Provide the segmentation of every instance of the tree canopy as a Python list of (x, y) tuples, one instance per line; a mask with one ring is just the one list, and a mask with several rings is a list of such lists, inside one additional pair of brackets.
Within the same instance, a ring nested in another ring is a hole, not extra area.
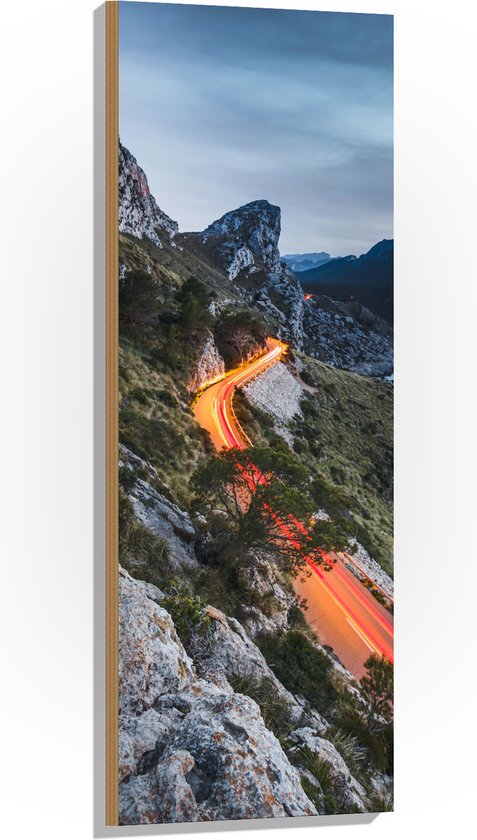
[(279, 555), (293, 573), (306, 569), (308, 558), (318, 565), (328, 567), (331, 562), (324, 552), (343, 549), (349, 538), (340, 524), (313, 519), (316, 504), (308, 492), (309, 478), (307, 470), (290, 452), (269, 447), (257, 448), (249, 450), (232, 450), (223, 452), (203, 463), (193, 479), (198, 504), (207, 508), (208, 522), (212, 524), (212, 535), (218, 550), (223, 553), (233, 553), (237, 556), (246, 554), (252, 549), (264, 548)]
[(122, 322), (135, 326), (140, 326), (151, 322), (158, 315), (158, 286), (149, 273), (140, 269), (126, 272), (119, 282), (119, 314)]
[(379, 717), (387, 723), (391, 723), (393, 718), (393, 665), (385, 658), (372, 654), (365, 663), (367, 674), (361, 678), (360, 685), (363, 694), (369, 706), (370, 711), (369, 720), (369, 730), (379, 727)]
[(242, 363), (251, 353), (255, 353), (265, 346), (267, 335), (267, 330), (263, 322), (251, 312), (246, 310), (235, 312), (225, 312), (216, 325), (214, 331), (216, 342), (220, 352), (228, 368), (232, 368)]

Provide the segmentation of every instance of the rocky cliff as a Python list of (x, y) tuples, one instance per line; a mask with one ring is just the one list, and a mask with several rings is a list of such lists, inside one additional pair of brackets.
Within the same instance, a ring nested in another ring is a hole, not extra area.
[[(178, 234), (178, 226), (159, 207), (150, 193), (145, 174), (127, 149), (120, 145), (120, 209), (120, 230), (139, 239), (146, 237), (160, 247), (177, 244), (175, 259), (207, 285), (212, 286), (217, 298), (215, 305), (220, 309), (221, 301), (256, 309), (272, 332), (320, 361), (367, 375), (382, 376), (392, 372), (392, 329), (380, 317), (357, 303), (336, 301), (323, 295), (307, 299), (298, 279), (280, 255), (281, 210), (266, 200), (256, 200), (225, 214), (201, 232)], [(204, 348), (203, 375), (198, 369), (197, 382), (209, 377), (206, 371), (217, 367), (218, 360), (209, 360), (213, 347)]]
[[(265, 726), (258, 705), (248, 697), (234, 692), (221, 670), (216, 667), (213, 679), (201, 679), (177, 635), (170, 614), (159, 605), (163, 596), (160, 590), (135, 580), (126, 571), (120, 571), (120, 822), (124, 825), (284, 816), (300, 816), (317, 814), (316, 808), (303, 791), (298, 771), (290, 764), (277, 739)], [(218, 621), (226, 621), (221, 614)]]
[(178, 224), (159, 208), (155, 199), (150, 192), (146, 175), (130, 152), (119, 142), (119, 231), (133, 236), (139, 239), (147, 237), (161, 249), (163, 238), (172, 241), (178, 230)]
[[(372, 794), (389, 794), (389, 780), (373, 771), (363, 779), (355, 776), (360, 762), (353, 740), (339, 740), (334, 722), (340, 706), (328, 703), (324, 711), (283, 686), (257, 644), (264, 634), (288, 633), (290, 609), (296, 609), (296, 597), (284, 585), (270, 558), (256, 556), (254, 564), (254, 586), (267, 604), (266, 614), (256, 607), (245, 608), (242, 622), (215, 607), (193, 599), (189, 586), (200, 567), (199, 535), (202, 525), (156, 490), (157, 475), (153, 467), (122, 446), (121, 465), (130, 476), (126, 483), (136, 519), (155, 537), (160, 537), (166, 550), (171, 572), (165, 574), (163, 588), (132, 576), (136, 554), (142, 546), (133, 540), (128, 558), (129, 570), (121, 569), (119, 583), (120, 634), (119, 711), (119, 778), (120, 824), (127, 825), (315, 815), (319, 813), (367, 811)], [(367, 709), (357, 683), (333, 656), (316, 644), (345, 703), (355, 704), (357, 716)], [(156, 562), (153, 550), (148, 566), (140, 567), (146, 578)], [(189, 616), (185, 630), (184, 615)]]
[(209, 259), (220, 266), (234, 286), (248, 302), (274, 321), (275, 332), (295, 347), (322, 361), (363, 374), (381, 376), (389, 374), (393, 369), (392, 330), (380, 317), (356, 302), (337, 302), (322, 295), (306, 298), (298, 279), (280, 255), (278, 246), (281, 227), (281, 210), (267, 201), (258, 200), (230, 212), (213, 223), (200, 234), (189, 235), (201, 243)]
[(257, 200), (227, 213), (199, 234), (189, 234), (196, 242), (200, 242), (209, 259), (223, 270), (233, 285), (249, 303), (257, 307), (271, 317), (275, 322), (277, 332), (301, 347), (303, 340), (303, 293), (295, 276), (281, 259), (278, 245), (281, 228), (281, 212), (279, 207), (272, 205), (267, 200)]
[[(204, 230), (201, 235), (204, 245), (219, 252), (230, 279), (234, 279), (241, 269), (250, 269), (253, 265), (254, 269), (264, 268), (269, 271), (278, 270), (280, 259), (278, 245), (281, 229), (281, 217), (280, 208), (271, 204), (265, 200), (257, 200), (227, 213)], [(244, 264), (239, 268), (239, 262)]]
[(189, 391), (193, 393), (200, 389), (206, 383), (222, 375), (225, 371), (225, 365), (224, 360), (220, 354), (217, 347), (212, 333), (208, 330), (199, 355), (194, 365), (193, 370), (187, 385)]
[(303, 324), (304, 337), (303, 348), (308, 355), (339, 368), (343, 368), (362, 375), (383, 377), (389, 375), (393, 369), (393, 340), (392, 329), (383, 319), (357, 302), (343, 302), (335, 301), (324, 295), (317, 295), (305, 301)]

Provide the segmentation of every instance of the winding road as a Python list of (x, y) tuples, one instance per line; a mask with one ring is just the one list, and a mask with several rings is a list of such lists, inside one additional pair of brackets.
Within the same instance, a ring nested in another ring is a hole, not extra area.
[[(306, 599), (308, 608), (305, 614), (309, 624), (316, 632), (322, 644), (329, 645), (349, 671), (359, 678), (365, 673), (364, 663), (371, 653), (378, 653), (393, 662), (393, 618), (389, 611), (374, 598), (349, 569), (342, 554), (330, 554), (334, 562), (332, 570), (327, 572), (309, 560), (312, 575), (295, 581), (295, 591), (300, 598)], [(236, 448), (244, 449), (252, 445), (234, 414), (232, 402), (235, 389), (261, 374), (269, 367), (279, 361), (286, 349), (286, 345), (269, 337), (264, 355), (229, 372), (218, 381), (212, 383), (200, 393), (193, 407), (195, 416), (200, 425), (208, 431), (217, 450)]]

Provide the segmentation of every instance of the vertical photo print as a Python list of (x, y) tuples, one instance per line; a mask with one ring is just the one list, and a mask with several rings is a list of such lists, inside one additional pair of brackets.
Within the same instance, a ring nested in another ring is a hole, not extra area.
[(114, 627), (108, 623), (109, 671), (113, 712), (108, 721), (109, 793), (120, 826), (370, 813), (393, 809), (393, 18), (388, 15), (123, 2), (111, 4), (108, 38), (117, 52), (117, 102), (106, 107), (119, 113), (111, 150), (116, 181), (114, 228), (107, 231), (117, 254), (114, 283), (117, 375), (109, 384), (117, 418), (114, 461), (116, 550), (107, 555)]

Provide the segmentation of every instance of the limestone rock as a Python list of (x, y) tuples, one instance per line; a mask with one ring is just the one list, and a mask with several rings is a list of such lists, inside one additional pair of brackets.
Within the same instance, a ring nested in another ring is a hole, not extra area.
[(280, 208), (271, 204), (265, 200), (257, 200), (227, 213), (204, 230), (202, 234), (203, 243), (215, 244), (221, 248), (228, 268), (236, 258), (238, 253), (243, 255), (238, 259), (245, 265), (252, 266), (251, 255), (254, 263), (261, 264), (269, 270), (273, 270), (278, 266), (280, 257), (278, 247), (278, 242), (281, 227)]
[(138, 478), (129, 494), (129, 498), (131, 502), (136, 516), (140, 522), (167, 545), (171, 568), (177, 572), (184, 568), (191, 568), (197, 565), (193, 544), (196, 537), (196, 531), (188, 513), (184, 511), (160, 493), (145, 480)]
[[(303, 791), (297, 771), (291, 765), (274, 735), (266, 728), (257, 705), (250, 698), (234, 693), (221, 671), (214, 680), (200, 679), (176, 634), (169, 614), (147, 595), (147, 588), (121, 569), (119, 582), (120, 606), (120, 738), (121, 748), (120, 821), (122, 825), (228, 819), (316, 814), (316, 808)], [(240, 642), (246, 647), (246, 636)]]
[(225, 363), (218, 350), (212, 333), (208, 331), (200, 354), (194, 366), (193, 372), (187, 386), (190, 392), (195, 392), (207, 382), (221, 375), (225, 372)]
[(276, 430), (292, 447), (293, 437), (288, 427), (293, 418), (302, 416), (300, 402), (304, 395), (303, 389), (284, 364), (279, 362), (244, 387), (245, 394), (252, 404), (273, 417)]
[(309, 748), (320, 760), (326, 762), (331, 771), (335, 796), (340, 806), (340, 810), (366, 811), (366, 792), (363, 787), (352, 775), (346, 763), (343, 758), (331, 742), (319, 736), (309, 726), (293, 731), (291, 738), (298, 744), (302, 744)]
[(150, 192), (146, 176), (131, 153), (119, 142), (119, 231), (130, 234), (140, 239), (147, 237), (153, 241), (158, 247), (162, 248), (162, 238), (171, 242), (178, 231), (177, 222), (173, 221), (159, 207)]
[(147, 596), (145, 587), (137, 582), (125, 571), (121, 569), (119, 584), (120, 589), (119, 610), (120, 631), (119, 642), (119, 675), (120, 715), (134, 714), (139, 715), (151, 708), (158, 697), (171, 692), (178, 692), (193, 678), (193, 665), (179, 641), (169, 614)]

